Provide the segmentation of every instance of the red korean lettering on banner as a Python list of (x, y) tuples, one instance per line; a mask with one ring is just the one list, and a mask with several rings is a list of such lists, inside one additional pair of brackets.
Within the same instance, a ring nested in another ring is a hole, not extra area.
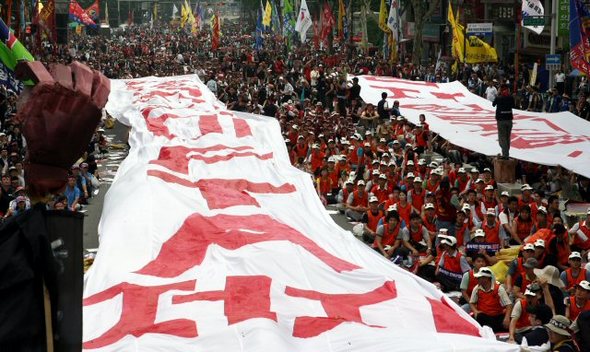
[(234, 206), (244, 205), (251, 206), (260, 207), (259, 203), (249, 193), (272, 194), (283, 194), (292, 193), (296, 191), (295, 187), (291, 184), (283, 184), (279, 186), (274, 186), (267, 182), (257, 183), (242, 179), (204, 179), (194, 182), (176, 176), (169, 173), (158, 170), (148, 170), (148, 176), (156, 177), (167, 183), (180, 185), (186, 187), (198, 189), (207, 202), (209, 209), (222, 209)]
[(91, 306), (106, 301), (122, 293), (122, 309), (121, 316), (115, 325), (100, 336), (84, 342), (84, 349), (94, 349), (113, 344), (128, 335), (138, 337), (150, 333), (165, 334), (188, 338), (198, 337), (196, 322), (188, 319), (179, 319), (156, 322), (159, 299), (162, 294), (171, 290), (194, 291), (196, 280), (175, 283), (158, 286), (144, 286), (123, 282), (96, 294), (89, 296), (83, 300), (83, 306)]
[(395, 99), (412, 98), (410, 99), (421, 98), (418, 96), (411, 96), (406, 94), (406, 92), (411, 93), (420, 93), (420, 90), (415, 89), (395, 87), (370, 85), (371, 88), (388, 91), (391, 93), (388, 97), (388, 98)]
[(272, 280), (269, 276), (257, 275), (259, 276), (228, 276), (226, 279), (225, 289), (217, 291), (208, 291), (198, 292), (186, 295), (175, 295), (172, 299), (172, 304), (177, 304), (202, 301), (224, 301), (224, 313), (228, 320), (228, 324), (231, 325), (245, 321), (250, 319), (261, 318), (277, 321), (277, 317), (276, 313), (271, 311), (270, 291)]
[(288, 296), (304, 298), (319, 301), (324, 309), (327, 316), (323, 317), (313, 317), (309, 316), (297, 317), (294, 325), (293, 336), (303, 338), (315, 337), (344, 323), (353, 322), (372, 327), (382, 328), (384, 327), (369, 325), (364, 322), (360, 313), (360, 307), (375, 304), (394, 299), (397, 297), (397, 290), (394, 281), (388, 281), (381, 286), (369, 292), (358, 294), (329, 294), (311, 290), (306, 290), (290, 287), (286, 287), (285, 292)]
[[(234, 147), (217, 145), (207, 148), (190, 148), (183, 146), (162, 147), (159, 154), (158, 159), (150, 161), (150, 164), (162, 166), (179, 173), (188, 174), (188, 160), (199, 160), (209, 164), (230, 160), (236, 158), (253, 157), (262, 160), (267, 160), (273, 157), (272, 152), (262, 154), (254, 152), (251, 146), (240, 146)], [(216, 154), (209, 157), (203, 154), (213, 151), (219, 151), (224, 149), (232, 152), (225, 154)]]
[(450, 100), (457, 101), (456, 97), (464, 97), (464, 94), (459, 92), (457, 93), (451, 93), (435, 92), (431, 92), (429, 93), (439, 99), (446, 100)]
[(479, 329), (474, 325), (459, 315), (451, 305), (447, 301), (447, 299), (443, 296), (439, 301), (432, 298), (426, 297), (431, 307), (436, 330), (437, 332), (442, 333), (463, 334), (480, 337)]
[(400, 79), (392, 77), (380, 76), (362, 76), (362, 80), (363, 79), (370, 82), (381, 82), (401, 84), (421, 86), (424, 87), (431, 87), (438, 88), (438, 84), (434, 82), (416, 81), (412, 81)]
[(175, 234), (162, 244), (160, 251), (156, 257), (137, 272), (138, 274), (162, 277), (175, 277), (202, 263), (210, 245), (215, 245), (230, 250), (235, 250), (246, 245), (274, 241), (285, 241), (303, 248), (313, 256), (337, 272), (350, 271), (360, 268), (358, 266), (343, 260), (331, 254), (303, 234), (288, 225), (279, 222), (268, 215), (260, 214), (246, 216), (221, 214), (210, 216), (206, 216), (196, 213), (189, 216)]

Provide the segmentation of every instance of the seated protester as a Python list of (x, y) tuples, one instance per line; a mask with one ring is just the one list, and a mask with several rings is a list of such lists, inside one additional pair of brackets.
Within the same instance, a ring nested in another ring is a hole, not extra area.
[(515, 299), (515, 303), (511, 312), (511, 319), (509, 329), (509, 342), (513, 342), (516, 341), (516, 334), (521, 335), (525, 332), (531, 329), (532, 325), (530, 322), (528, 314), (528, 308), (536, 306), (539, 302), (541, 295), (540, 289), (536, 292), (527, 287), (524, 292), (524, 298)]
[(371, 196), (369, 199), (369, 210), (366, 211), (361, 220), (362, 223), (366, 225), (364, 226), (363, 241), (366, 243), (373, 243), (375, 239), (377, 228), (379, 221), (384, 217), (384, 212), (378, 208), (379, 203), (379, 199), (375, 196)]
[(455, 235), (457, 240), (457, 244), (458, 248), (462, 248), (465, 244), (469, 242), (471, 237), (470, 235), (469, 226), (465, 210), (461, 209), (463, 210), (458, 211), (456, 216), (456, 220), (453, 225), (455, 229), (454, 230)]
[(438, 262), (435, 274), (438, 281), (441, 285), (444, 292), (455, 291), (459, 291), (461, 281), (464, 273), (469, 271), (470, 267), (466, 259), (457, 249), (457, 240), (452, 236), (445, 236), (441, 241), (441, 248), (443, 252)]
[(432, 248), (432, 244), (427, 230), (421, 223), (421, 219), (419, 215), (413, 212), (410, 216), (409, 226), (405, 228), (408, 230), (401, 233), (401, 238), (403, 246), (414, 256), (416, 257), (421, 254), (425, 254)]
[(549, 229), (552, 225), (548, 223), (547, 214), (547, 210), (544, 206), (540, 206), (539, 208), (538, 206), (535, 222), (531, 230), (531, 234), (533, 234), (539, 230), (542, 229)]
[(523, 205), (520, 209), (517, 215), (512, 224), (512, 228), (511, 233), (513, 236), (516, 235), (520, 241), (521, 244), (527, 237), (531, 235), (531, 231), (534, 225), (533, 221), (531, 217), (531, 211), (529, 205)]
[(515, 340), (518, 344), (525, 345), (529, 347), (537, 347), (546, 344), (549, 340), (549, 336), (547, 330), (544, 326), (546, 324), (550, 321), (553, 315), (550, 307), (545, 304), (541, 303), (533, 306), (527, 306), (527, 312), (531, 328), (521, 334), (517, 334)]
[(396, 204), (396, 208), (400, 216), (400, 218), (405, 224), (409, 224), (410, 222), (410, 216), (412, 213), (412, 209), (411, 205), (407, 200), (407, 193), (404, 191), (400, 191), (399, 194), (399, 200)]
[(400, 249), (401, 239), (398, 239), (401, 227), (399, 215), (395, 210), (389, 211), (385, 218), (385, 224), (378, 226), (375, 239), (372, 246), (373, 248), (387, 258), (391, 258), (396, 250)]
[(570, 296), (566, 301), (566, 309), (565, 316), (574, 322), (577, 319), (578, 315), (582, 313), (590, 310), (590, 282), (583, 280), (576, 286), (576, 290), (574, 295)]
[(485, 234), (485, 239), (486, 243), (495, 244), (499, 245), (501, 247), (503, 246), (503, 242), (500, 237), (500, 223), (496, 219), (496, 214), (494, 208), (489, 208), (486, 212), (486, 218), (482, 225), (482, 229)]
[(542, 268), (550, 264), (550, 257), (545, 249), (545, 241), (542, 239), (538, 239), (533, 243), (535, 250), (535, 252), (534, 257), (538, 260), (539, 264), (538, 267)]
[(332, 179), (329, 177), (327, 167), (322, 167), (319, 173), (319, 177), (316, 178), (316, 191), (323, 205), (325, 206), (329, 204), (333, 204), (332, 190), (333, 186)]
[(67, 208), (72, 211), (76, 211), (80, 209), (80, 204), (79, 204), (81, 193), (80, 189), (76, 185), (76, 180), (75, 176), (71, 175), (67, 178), (67, 183), (63, 193), (67, 200)]
[(566, 229), (564, 225), (559, 223), (552, 226), (552, 232), (555, 237), (551, 237), (547, 246), (549, 254), (553, 254), (553, 260), (555, 261), (555, 265), (562, 271), (568, 269), (568, 259), (571, 252), (569, 244), (569, 236)]
[(528, 258), (523, 265), (524, 271), (524, 275), (522, 274), (515, 279), (512, 292), (515, 298), (516, 299), (520, 298), (524, 298), (524, 295), (526, 287), (535, 281), (537, 278), (534, 272), (538, 265), (538, 261), (534, 258)]
[(476, 223), (472, 215), (471, 214), (471, 207), (468, 203), (464, 203), (461, 208), (461, 209), (465, 214), (467, 220), (468, 228), (469, 232), (472, 233), (477, 229), (481, 227), (481, 223), (479, 222)]
[(349, 195), (347, 202), (347, 208), (345, 212), (345, 215), (355, 221), (360, 221), (363, 215), (368, 209), (368, 194), (365, 190), (365, 183), (362, 179), (357, 182), (357, 189), (351, 193)]
[(579, 350), (575, 344), (573, 340), (569, 331), (569, 327), (571, 326), (571, 320), (566, 317), (562, 315), (554, 315), (550, 322), (544, 325), (547, 329), (549, 335), (550, 347), (550, 351), (557, 352), (579, 352)]
[(534, 269), (534, 273), (537, 277), (537, 282), (543, 286), (547, 282), (548, 294), (544, 294), (544, 303), (548, 305), (553, 304), (554, 313), (559, 314), (565, 314), (565, 307), (563, 291), (564, 285), (559, 276), (559, 270), (554, 266), (549, 265), (541, 269)]
[(515, 196), (510, 196), (507, 201), (507, 205), (499, 214), (499, 219), (501, 226), (502, 237), (503, 237), (509, 240), (510, 244), (515, 245), (520, 245), (523, 241), (514, 230), (514, 224), (515, 220), (518, 216), (518, 200)]
[(473, 290), (470, 301), (471, 310), (477, 322), (483, 325), (487, 325), (496, 333), (504, 331), (509, 327), (510, 315), (512, 304), (504, 288), (500, 283), (493, 280), (493, 273), (489, 267), (482, 267), (475, 276), (478, 279), (478, 283)]
[(79, 190), (81, 191), (80, 200), (79, 199), (80, 204), (87, 204), (87, 200), (89, 197), (88, 187), (87, 185), (86, 178), (83, 177), (80, 172), (80, 166), (78, 165), (74, 165), (71, 169), (72, 174), (76, 179), (76, 184)]
[(512, 261), (509, 267), (506, 277), (505, 284), (507, 292), (512, 292), (512, 288), (516, 279), (520, 276), (525, 275), (525, 271), (524, 264), (529, 258), (534, 258), (535, 248), (533, 244), (527, 243), (523, 248), (518, 257)]
[(378, 170), (373, 170), (378, 172), (377, 173), (377, 184), (373, 185), (370, 191), (370, 192), (374, 196), (378, 198), (379, 204), (381, 204), (387, 201), (389, 193), (390, 193), (388, 188), (386, 184), (387, 182), (387, 176), (384, 174), (380, 174)]
[(473, 260), (473, 268), (468, 271), (464, 273), (460, 285), (460, 289), (462, 294), (462, 298), (459, 302), (463, 303), (462, 307), (468, 314), (470, 311), (469, 302), (474, 288), (478, 283), (478, 281), (475, 276), (475, 275), (481, 268), (486, 266), (486, 258), (481, 254), (477, 254)]
[(354, 181), (350, 179), (347, 179), (344, 184), (345, 186), (339, 192), (337, 198), (337, 207), (340, 213), (344, 214), (347, 205), (347, 201), (349, 196), (354, 190)]
[(569, 257), (569, 268), (562, 272), (560, 277), (563, 282), (565, 286), (565, 291), (567, 291), (570, 296), (574, 294), (576, 290), (577, 285), (583, 280), (590, 281), (590, 273), (586, 269), (581, 267), (582, 265), (582, 258), (580, 252), (572, 252)]
[(9, 208), (6, 215), (5, 214), (4, 218), (8, 218), (12, 216), (16, 216), (21, 214), (23, 213), (30, 208), (30, 202), (27, 208), (27, 201), (26, 197), (22, 196), (18, 196), (14, 201), (16, 204), (15, 208)]
[(497, 263), (496, 253), (497, 253), (500, 247), (496, 244), (490, 244), (485, 241), (485, 232), (481, 229), (477, 229), (474, 234), (474, 238), (465, 245), (465, 255), (473, 260), (479, 254), (483, 255), (486, 259), (487, 265), (493, 265)]
[(422, 221), (423, 226), (428, 230), (431, 240), (433, 240), (437, 234), (436, 225), (436, 213), (434, 204), (428, 201), (424, 206)]
[(586, 251), (590, 250), (590, 207), (587, 211), (586, 220), (581, 220), (573, 225), (569, 231), (568, 231), (570, 235), (573, 235), (573, 240), (572, 247), (580, 251)]

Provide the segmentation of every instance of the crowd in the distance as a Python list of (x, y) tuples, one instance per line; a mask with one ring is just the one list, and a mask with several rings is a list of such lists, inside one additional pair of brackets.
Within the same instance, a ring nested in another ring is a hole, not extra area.
[[(379, 59), (380, 54), (337, 44), (331, 52), (318, 50), (308, 45), (287, 46), (281, 37), (268, 35), (263, 50), (254, 51), (252, 38), (239, 24), (226, 21), (220, 47), (216, 52), (209, 50), (210, 31), (188, 36), (166, 25), (147, 27), (131, 27), (108, 38), (87, 36), (74, 38), (68, 46), (47, 45), (36, 55), (46, 63), (79, 60), (113, 78), (128, 78), (152, 75), (162, 76), (196, 73), (228, 108), (274, 117), (279, 121), (293, 165), (312, 174), (318, 194), (325, 205), (334, 205), (355, 224), (355, 233), (380, 255), (434, 283), (446, 292), (461, 292), (458, 298), (480, 323), (491, 326), (496, 331), (509, 331), (510, 339), (519, 343), (525, 337), (530, 345), (550, 341), (554, 345), (569, 346), (574, 331), (580, 345), (588, 342), (573, 321), (590, 311), (590, 214), (572, 225), (560, 206), (560, 197), (590, 203), (590, 180), (558, 167), (549, 167), (518, 161), (517, 176), (522, 185), (518, 193), (501, 192), (493, 178), (493, 167), (490, 158), (450, 144), (431, 131), (425, 114), (417, 126), (403, 118), (404, 107), (384, 99), (376, 106), (364, 102), (360, 97), (361, 88), (356, 80), (348, 81), (348, 73), (394, 76), (407, 79), (446, 82), (458, 77), (473, 92), (492, 100), (498, 84), (517, 81), (520, 107), (537, 111), (572, 111), (587, 119), (588, 105), (583, 94), (587, 87), (581, 83), (575, 91), (579, 101), (564, 108), (565, 92), (561, 72), (556, 90), (561, 99), (542, 97), (534, 87), (526, 87), (527, 77), (522, 72), (517, 78), (512, 65), (465, 65), (453, 76), (447, 64), (413, 65), (409, 57), (398, 65)], [(0, 211), (15, 214), (27, 207), (22, 182), (22, 158), (26, 145), (16, 126), (10, 124), (16, 96), (5, 93), (1, 140), (3, 172)], [(83, 162), (73, 167), (65, 192), (54, 200), (52, 207), (76, 209), (91, 196), (97, 157), (105, 150), (104, 136), (98, 131)], [(496, 282), (498, 263), (504, 260), (503, 250), (512, 245), (519, 245), (502, 285)]]

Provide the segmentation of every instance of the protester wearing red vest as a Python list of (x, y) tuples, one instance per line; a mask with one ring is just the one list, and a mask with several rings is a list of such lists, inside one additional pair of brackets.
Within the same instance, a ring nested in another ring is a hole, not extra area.
[(457, 240), (452, 235), (438, 235), (442, 237), (441, 246), (443, 253), (437, 264), (437, 268), (435, 272), (438, 281), (445, 292), (452, 291), (459, 291), (460, 284), (464, 273), (469, 271), (470, 267), (466, 259), (457, 249)]
[(365, 190), (365, 183), (363, 180), (359, 180), (357, 184), (357, 190), (351, 193), (348, 198), (347, 203), (347, 208), (345, 212), (346, 216), (347, 216), (355, 221), (360, 221), (363, 215), (368, 209), (368, 194)]
[(388, 212), (385, 219), (386, 223), (378, 227), (376, 234), (375, 240), (372, 247), (387, 258), (390, 258), (393, 254), (401, 245), (401, 239), (398, 240), (400, 228), (400, 221), (399, 214), (394, 210)]
[(570, 295), (574, 295), (577, 286), (582, 280), (590, 281), (590, 273), (586, 269), (581, 267), (582, 265), (582, 255), (578, 252), (575, 251), (570, 254), (569, 259), (569, 265), (570, 267), (561, 273), (560, 277), (563, 282), (565, 286), (565, 290), (569, 292)]
[(581, 221), (573, 225), (569, 231), (569, 234), (574, 236), (573, 246), (582, 251), (586, 251), (590, 250), (590, 207), (587, 211), (587, 216), (585, 221)]
[(473, 290), (478, 283), (478, 281), (475, 275), (481, 268), (486, 266), (486, 257), (482, 254), (477, 254), (473, 260), (473, 267), (474, 268), (463, 274), (463, 277), (460, 286), (461, 291), (463, 300), (465, 303), (462, 307), (465, 311), (469, 313), (470, 311), (469, 303)]
[(574, 296), (570, 297), (566, 302), (566, 315), (570, 320), (575, 321), (579, 314), (586, 311), (590, 311), (590, 282), (583, 280), (577, 286)]
[(369, 210), (362, 216), (361, 222), (365, 224), (363, 236), (363, 240), (367, 243), (373, 243), (375, 239), (378, 223), (382, 219), (384, 215), (383, 211), (378, 208), (379, 203), (379, 199), (375, 196), (371, 196), (369, 199)]
[(509, 329), (509, 342), (515, 341), (516, 334), (522, 334), (531, 328), (531, 324), (528, 312), (529, 307), (535, 306), (538, 304), (540, 296), (540, 292), (533, 292), (531, 289), (527, 288), (524, 293), (524, 298), (521, 298), (515, 301), (514, 306), (511, 312), (511, 319)]
[(486, 221), (482, 224), (482, 228), (485, 234), (486, 243), (490, 243), (495, 244), (502, 245), (500, 237), (500, 223), (496, 219), (496, 214), (495, 209), (491, 208), (487, 209), (486, 216)]
[(524, 294), (526, 287), (538, 279), (534, 271), (538, 266), (538, 260), (534, 258), (528, 258), (523, 264), (524, 272), (515, 279), (513, 287), (513, 295), (517, 298), (524, 298)]
[(473, 290), (470, 300), (470, 306), (476, 320), (482, 325), (487, 325), (496, 333), (506, 330), (509, 326), (512, 303), (503, 286), (499, 283), (492, 280), (493, 276), (491, 269), (483, 266), (475, 276), (478, 280), (478, 284)]

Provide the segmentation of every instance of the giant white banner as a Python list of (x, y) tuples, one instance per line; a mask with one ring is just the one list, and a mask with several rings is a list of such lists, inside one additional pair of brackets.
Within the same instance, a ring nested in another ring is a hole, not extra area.
[(228, 112), (196, 76), (149, 78), (113, 82), (107, 110), (131, 128), (129, 141), (131, 149), (107, 195), (99, 228), (100, 246), (95, 262), (87, 274), (84, 295), (84, 350), (89, 351), (165, 351), (169, 352), (216, 351), (517, 351), (518, 347), (496, 341), (490, 331), (480, 326), (432, 285), (393, 265), (333, 222), (317, 197), (309, 175), (291, 167), (278, 122), (273, 118)]
[[(425, 114), (431, 130), (458, 146), (490, 156), (495, 156), (501, 152), (497, 139), (497, 127), (495, 117), (495, 109), (490, 101), (473, 94), (458, 81), (447, 83), (434, 83), (404, 80), (391, 77), (373, 76), (358, 76), (361, 87), (361, 96), (364, 101), (375, 104), (381, 99), (381, 93), (386, 92), (391, 106), (393, 101), (399, 101), (401, 113), (412, 123), (419, 123), (419, 114)], [(560, 165), (581, 175), (590, 177), (590, 123), (569, 112), (553, 113), (542, 113), (514, 110), (514, 125), (512, 130), (510, 156), (517, 159), (551, 166)]]

